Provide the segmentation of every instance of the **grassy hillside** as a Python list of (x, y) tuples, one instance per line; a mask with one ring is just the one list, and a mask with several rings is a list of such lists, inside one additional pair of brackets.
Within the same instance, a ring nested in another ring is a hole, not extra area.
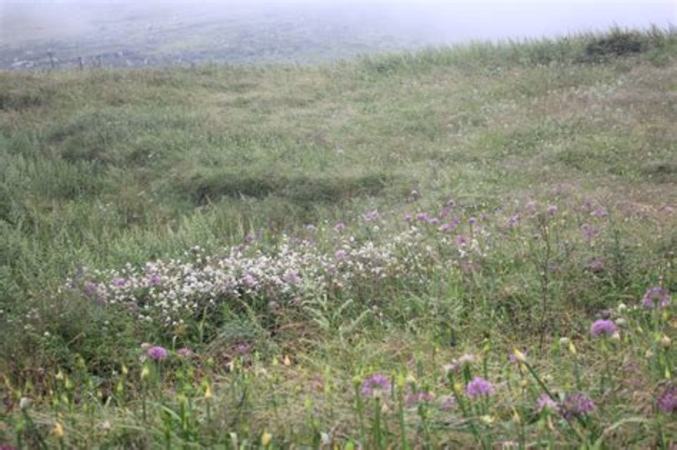
[[(499, 45), (479, 44), (309, 67), (269, 66), (0, 74), (0, 372), (4, 381), (0, 443), (29, 447), (118, 448), (323, 445), (350, 448), (499, 446), (668, 448), (675, 442), (674, 405), (675, 316), (669, 293), (675, 290), (674, 258), (677, 193), (677, 42), (673, 33), (624, 33), (617, 30), (608, 35)], [(491, 395), (473, 395), (475, 374), (492, 382)], [(608, 318), (621, 334), (592, 330), (591, 322)], [(512, 349), (528, 349), (526, 362), (508, 361)], [(169, 358), (150, 352), (142, 342), (169, 348)], [(578, 394), (592, 398), (594, 409), (583, 408)], [(537, 398), (557, 405), (534, 410)]]

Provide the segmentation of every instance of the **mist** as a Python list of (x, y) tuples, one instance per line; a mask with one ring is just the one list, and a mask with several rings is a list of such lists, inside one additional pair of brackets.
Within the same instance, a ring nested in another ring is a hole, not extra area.
[(644, 1), (537, 1), (533, 0), (505, 1), (409, 1), (255, 0), (151, 1), (23, 0), (0, 0), (0, 67), (20, 67), (47, 64), (46, 54), (51, 55), (50, 64), (89, 60), (104, 65), (164, 64), (211, 61), (233, 63), (267, 61), (301, 62), (343, 58), (358, 54), (452, 44), (476, 40), (520, 39), (558, 36), (581, 32), (606, 30), (610, 27), (645, 28), (653, 24), (665, 28), (677, 22), (677, 2), (664, 0)]

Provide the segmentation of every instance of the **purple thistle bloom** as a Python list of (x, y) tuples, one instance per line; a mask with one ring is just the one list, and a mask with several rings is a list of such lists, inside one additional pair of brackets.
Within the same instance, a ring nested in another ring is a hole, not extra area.
[(348, 255), (346, 251), (342, 249), (340, 249), (335, 252), (335, 258), (337, 261), (341, 261), (346, 259)]
[(160, 346), (153, 346), (148, 349), (146, 353), (148, 357), (155, 361), (161, 361), (167, 358), (168, 356), (168, 351), (164, 348)]
[(453, 222), (448, 222), (450, 223), (446, 223), (440, 226), (438, 230), (444, 233), (453, 231), (456, 227), (456, 224)]
[(562, 405), (562, 414), (567, 420), (576, 417), (581, 417), (586, 415), (593, 411), (596, 407), (593, 401), (589, 397), (582, 393), (575, 393), (566, 397)]
[(409, 213), (406, 213), (404, 216), (404, 220), (409, 223), (410, 222), (413, 220), (413, 216)]
[(592, 337), (606, 336), (610, 336), (617, 332), (618, 328), (614, 322), (610, 320), (596, 320), (592, 325), (590, 330)]
[(583, 235), (583, 236), (587, 241), (591, 241), (596, 237), (598, 236), (599, 232), (600, 231), (588, 224), (583, 224), (581, 227), (581, 231)]
[(420, 391), (422, 392), (410, 393), (405, 397), (405, 403), (407, 407), (412, 407), (416, 406), (421, 403), (429, 403), (434, 400), (434, 396), (432, 393), (425, 391)]
[(490, 382), (483, 378), (479, 377), (475, 377), (467, 384), (466, 389), (466, 394), (472, 398), (476, 398), (482, 396), (488, 396), (494, 394), (494, 387)]
[(126, 285), (127, 284), (127, 280), (124, 278), (116, 278), (112, 280), (112, 282), (113, 286), (118, 287), (122, 287)]
[(514, 214), (509, 218), (507, 222), (507, 226), (510, 228), (513, 228), (519, 225), (520, 219), (520, 215), (518, 214)]
[(343, 231), (346, 227), (345, 223), (341, 222), (339, 222), (334, 226), (334, 230), (339, 233)]
[(540, 413), (543, 412), (558, 412), (559, 408), (558, 403), (552, 399), (549, 395), (544, 393), (537, 399), (536, 406), (536, 411)]
[(458, 235), (457, 237), (456, 235), (455, 241), (456, 245), (460, 247), (464, 247), (468, 243), (468, 239), (463, 235)]
[(361, 388), (361, 394), (366, 397), (370, 397), (384, 393), (388, 392), (391, 388), (391, 384), (388, 378), (384, 375), (376, 373), (367, 377), (363, 382)]
[(92, 282), (88, 281), (84, 283), (84, 293), (88, 296), (93, 296), (97, 293), (98, 289), (98, 285)]
[(468, 221), (468, 222), (470, 225), (474, 225), (477, 224), (477, 218), (473, 217), (470, 217)]
[(549, 215), (551, 215), (551, 216), (556, 214), (558, 210), (558, 208), (556, 205), (552, 204), (551, 204), (547, 206), (547, 210), (546, 210)]
[(657, 405), (659, 410), (664, 413), (669, 414), (677, 412), (677, 386), (671, 385), (666, 388), (657, 398)]
[(420, 222), (424, 222), (426, 223), (430, 221), (430, 217), (428, 213), (424, 212), (422, 212), (416, 214), (416, 220)]
[(665, 308), (669, 306), (671, 301), (671, 296), (668, 290), (659, 286), (648, 288), (642, 299), (642, 304), (645, 308), (649, 309), (660, 308)]
[(160, 284), (161, 282), (161, 277), (157, 274), (152, 274), (148, 279), (148, 281), (149, 285), (154, 286), (156, 286)]

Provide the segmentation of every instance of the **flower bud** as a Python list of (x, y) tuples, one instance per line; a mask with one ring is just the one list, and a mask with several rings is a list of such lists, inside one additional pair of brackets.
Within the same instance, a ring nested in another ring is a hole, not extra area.
[(270, 434), (270, 433), (266, 431), (262, 434), (261, 439), (261, 445), (264, 447), (268, 447), (270, 444), (272, 440), (272, 434)]
[(19, 405), (21, 410), (27, 410), (32, 405), (32, 401), (30, 398), (26, 397), (21, 397), (20, 400)]
[(63, 426), (58, 422), (56, 422), (54, 426), (51, 431), (51, 432), (57, 439), (61, 439), (63, 438), (65, 434)]
[(525, 363), (526, 361), (526, 356), (524, 353), (517, 349), (514, 349), (513, 354), (516, 361), (520, 363)]

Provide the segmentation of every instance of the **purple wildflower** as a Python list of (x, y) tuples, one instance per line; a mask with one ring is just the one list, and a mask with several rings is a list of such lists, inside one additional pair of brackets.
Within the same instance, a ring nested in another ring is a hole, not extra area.
[(413, 220), (413, 218), (412, 214), (408, 213), (407, 212), (404, 216), (404, 220), (409, 223)]
[(603, 335), (610, 336), (617, 332), (618, 328), (614, 322), (610, 320), (596, 320), (592, 325), (590, 330), (592, 337), (598, 337)]
[(582, 393), (575, 393), (566, 397), (562, 405), (562, 413), (567, 420), (576, 417), (581, 417), (586, 415), (593, 411), (596, 407), (593, 401), (589, 397)]
[(509, 218), (507, 222), (507, 226), (510, 228), (514, 228), (519, 225), (520, 219), (520, 215), (518, 214), (514, 214)]
[(557, 402), (552, 399), (549, 395), (544, 393), (537, 400), (536, 404), (536, 408), (537, 412), (557, 412), (559, 409)]
[(376, 373), (367, 377), (363, 382), (361, 388), (361, 394), (366, 397), (370, 397), (378, 395), (388, 392), (391, 388), (391, 384), (388, 378), (384, 375)]
[(161, 282), (161, 277), (157, 274), (153, 274), (149, 276), (148, 281), (149, 285), (154, 286), (156, 286), (160, 284)]
[(677, 412), (677, 386), (671, 385), (666, 388), (657, 398), (657, 405), (659, 410), (664, 413), (668, 414)]
[(339, 222), (334, 226), (334, 230), (338, 233), (342, 232), (346, 227), (345, 223), (341, 222)]
[(608, 213), (606, 209), (602, 207), (599, 207), (592, 211), (591, 216), (600, 218), (609, 216), (608, 215)]
[(146, 353), (148, 357), (155, 361), (161, 361), (167, 358), (168, 356), (168, 351), (164, 348), (160, 346), (153, 346), (148, 349)]
[(456, 225), (454, 222), (450, 222), (442, 225), (438, 228), (439, 231), (444, 233), (453, 231), (456, 227)]
[(250, 288), (255, 288), (258, 284), (256, 279), (252, 274), (248, 273), (242, 277), (242, 283), (245, 287)]
[(457, 246), (462, 247), (466, 246), (468, 242), (468, 238), (463, 235), (459, 235), (455, 237), (455, 242)]
[(535, 213), (537, 206), (537, 202), (533, 200), (531, 200), (526, 203), (525, 208), (528, 212), (533, 213), (531, 214)]
[(378, 220), (380, 217), (378, 210), (374, 209), (363, 214), (362, 217), (365, 222), (370, 222)]
[(671, 297), (668, 290), (659, 286), (648, 288), (642, 299), (642, 304), (645, 308), (649, 309), (660, 308), (665, 308), (669, 306), (671, 301)]
[(558, 210), (558, 208), (556, 205), (552, 204), (551, 204), (547, 206), (546, 212), (550, 215), (552, 216), (556, 214)]
[(342, 249), (340, 249), (335, 252), (335, 259), (338, 261), (342, 261), (346, 259), (348, 255), (346, 251)]
[(426, 223), (430, 221), (430, 217), (428, 213), (426, 212), (416, 213), (416, 219), (417, 221)]
[(84, 289), (83, 287), (84, 293), (88, 296), (93, 296), (97, 293), (98, 289), (98, 285), (92, 282), (88, 281), (84, 283)]
[(16, 447), (13, 446), (8, 444), (0, 444), (0, 450), (16, 450)]
[(298, 272), (294, 270), (287, 270), (283, 275), (283, 280), (287, 283), (291, 285), (299, 285), (302, 281), (302, 280)]
[(493, 384), (483, 378), (479, 377), (475, 377), (467, 384), (466, 389), (466, 394), (472, 398), (476, 398), (482, 396), (488, 396), (494, 394), (494, 389)]
[(419, 392), (409, 393), (405, 399), (405, 403), (407, 407), (412, 407), (416, 406), (421, 403), (429, 403), (434, 400), (434, 396), (432, 393), (425, 391), (421, 391)]
[(124, 278), (116, 278), (112, 280), (112, 283), (114, 287), (123, 287), (127, 284), (127, 280)]
[(603, 272), (605, 268), (605, 264), (603, 259), (598, 257), (593, 257), (586, 265), (586, 269), (589, 271), (593, 273), (598, 273)]
[(591, 241), (599, 235), (599, 230), (595, 228), (588, 224), (583, 224), (581, 227), (581, 232), (583, 236), (587, 241)]
[(470, 225), (474, 225), (477, 224), (478, 219), (474, 217), (470, 217), (468, 221), (468, 222)]

